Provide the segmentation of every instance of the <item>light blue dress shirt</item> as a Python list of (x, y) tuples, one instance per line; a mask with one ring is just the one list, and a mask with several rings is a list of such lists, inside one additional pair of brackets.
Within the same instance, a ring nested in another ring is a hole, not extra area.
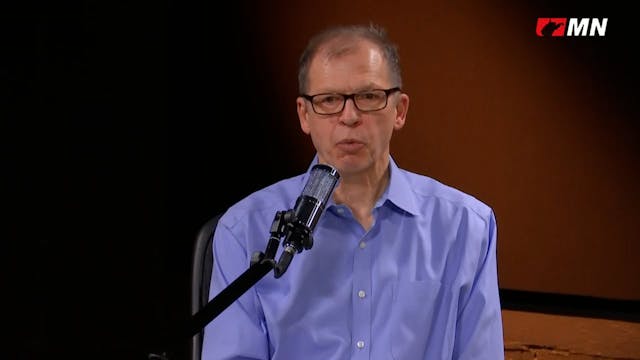
[[(469, 195), (424, 176), (401, 169), (390, 158), (390, 183), (373, 210), (374, 225), (366, 232), (346, 206), (329, 202), (313, 233), (314, 243), (312, 248), (296, 255), (285, 274), (277, 279), (270, 272), (205, 327), (202, 360), (236, 359), (315, 360), (449, 360), (453, 359), (504, 360), (503, 337), (496, 264), (496, 222), (491, 208)], [(307, 180), (308, 173), (284, 180), (256, 192), (229, 208), (218, 224), (214, 238), (214, 266), (210, 293), (212, 298), (249, 268), (252, 253), (265, 250), (276, 211), (292, 209)]]

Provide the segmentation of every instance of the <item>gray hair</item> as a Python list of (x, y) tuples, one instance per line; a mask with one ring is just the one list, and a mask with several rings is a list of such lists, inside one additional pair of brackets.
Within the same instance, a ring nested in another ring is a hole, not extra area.
[[(322, 46), (336, 39), (346, 39), (353, 40), (362, 39), (370, 41), (379, 47), (388, 65), (391, 78), (394, 83), (393, 86), (402, 87), (401, 71), (397, 47), (388, 37), (385, 29), (375, 24), (368, 25), (353, 25), (337, 26), (329, 28), (313, 36), (309, 41), (299, 60), (298, 79), (299, 94), (303, 94), (307, 91), (309, 67), (312, 60)], [(331, 54), (338, 55), (345, 51), (349, 50), (349, 46), (340, 48), (331, 49)]]

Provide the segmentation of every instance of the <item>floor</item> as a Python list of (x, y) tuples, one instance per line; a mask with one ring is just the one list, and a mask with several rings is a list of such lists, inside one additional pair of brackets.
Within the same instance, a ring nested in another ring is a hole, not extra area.
[(527, 312), (503, 310), (503, 319), (505, 343), (505, 360), (640, 360), (640, 323), (611, 320), (564, 316)]

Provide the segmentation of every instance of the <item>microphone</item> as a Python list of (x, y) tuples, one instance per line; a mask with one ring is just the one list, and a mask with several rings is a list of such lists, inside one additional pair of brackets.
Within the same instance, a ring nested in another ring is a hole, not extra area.
[(335, 168), (329, 165), (323, 164), (316, 164), (311, 169), (309, 178), (301, 194), (296, 201), (293, 213), (293, 220), (287, 223), (286, 236), (283, 245), (284, 249), (277, 264), (274, 268), (275, 277), (278, 278), (282, 276), (287, 269), (295, 253), (300, 253), (303, 249), (310, 249), (313, 245), (312, 233), (324, 210), (325, 205), (333, 192), (340, 176)]

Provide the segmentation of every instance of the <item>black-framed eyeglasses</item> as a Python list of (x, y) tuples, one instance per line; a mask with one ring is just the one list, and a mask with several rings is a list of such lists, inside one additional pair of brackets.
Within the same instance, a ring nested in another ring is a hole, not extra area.
[(328, 93), (324, 93), (313, 95), (301, 94), (300, 96), (304, 98), (310, 102), (314, 111), (318, 114), (323, 115), (332, 115), (342, 112), (348, 99), (352, 99), (355, 107), (362, 112), (369, 112), (381, 110), (387, 106), (389, 94), (393, 93), (397, 91), (401, 91), (401, 87), (394, 87), (389, 89), (374, 89), (352, 94)]

